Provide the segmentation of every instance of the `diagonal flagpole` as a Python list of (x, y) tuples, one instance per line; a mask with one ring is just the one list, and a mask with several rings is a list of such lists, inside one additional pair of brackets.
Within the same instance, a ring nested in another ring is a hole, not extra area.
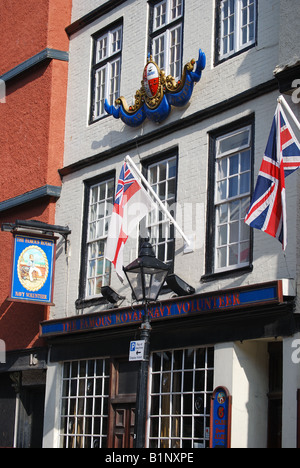
[(293, 120), (297, 127), (300, 132), (300, 123), (296, 116), (287, 102), (285, 98), (281, 95), (278, 99), (278, 103), (284, 105), (284, 106), (286, 110), (289, 114)]
[(173, 224), (175, 228), (180, 234), (188, 246), (191, 246), (191, 242), (184, 233), (178, 224), (166, 208), (165, 206), (154, 191), (149, 183), (139, 170), (128, 154), (125, 159), (126, 162), (130, 167), (142, 181), (145, 185), (158, 204), (163, 213), (168, 217), (169, 221)]

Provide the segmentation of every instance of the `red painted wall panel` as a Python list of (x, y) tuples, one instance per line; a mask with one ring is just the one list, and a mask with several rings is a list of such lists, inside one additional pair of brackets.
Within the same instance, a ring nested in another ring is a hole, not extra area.
[(9, 82), (6, 89), (6, 104), (0, 104), (0, 151), (1, 159), (0, 182), (0, 201), (6, 200), (47, 184), (52, 185), (60, 185), (61, 181), (57, 170), (63, 165), (65, 108), (66, 99), (67, 63), (53, 60), (40, 66), (34, 71), (23, 74), (21, 78)]
[[(41, 305), (16, 303), (7, 301), (10, 292), (11, 270), (11, 266), (13, 251), (13, 236), (9, 233), (2, 232), (0, 235), (0, 256), (1, 260), (0, 279), (0, 338), (5, 341), (7, 350), (24, 349), (43, 345), (39, 337), (39, 323), (48, 318), (49, 308)], [(35, 219), (53, 224), (55, 220), (55, 201), (47, 198), (33, 202), (29, 205), (22, 206), (0, 215), (0, 225), (4, 222), (10, 222), (14, 223), (16, 219)]]
[(71, 16), (71, 0), (0, 0), (0, 55), (1, 59), (0, 64), (0, 75), (1, 75), (38, 53), (47, 47), (62, 50), (68, 50), (68, 38), (65, 32), (65, 28), (69, 25)]
[[(6, 103), (0, 103), (0, 202), (19, 196), (48, 184), (58, 186), (62, 184), (57, 170), (63, 166), (65, 112), (66, 102), (68, 62), (56, 60), (46, 60), (6, 83)], [(71, 0), (4, 0), (0, 0), (0, 76), (48, 47), (68, 52), (68, 39), (65, 28), (71, 21)], [(0, 339), (4, 340), (8, 351), (25, 349), (42, 345), (39, 335), (39, 323), (48, 318), (49, 307), (33, 304), (14, 303), (7, 301), (10, 289), (10, 282), (13, 239), (11, 233), (0, 233)], [(55, 224), (55, 200), (49, 197), (0, 213), (0, 224), (9, 222), (14, 223), (16, 219), (35, 219), (51, 224)]]

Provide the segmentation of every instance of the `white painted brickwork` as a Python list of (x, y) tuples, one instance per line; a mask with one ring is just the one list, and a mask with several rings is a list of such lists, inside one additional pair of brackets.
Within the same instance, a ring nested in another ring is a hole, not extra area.
[[(179, 237), (176, 242), (175, 272), (201, 292), (289, 277), (295, 278), (297, 267), (295, 252), (300, 253), (297, 240), (299, 229), (298, 203), (299, 175), (294, 173), (287, 181), (287, 194), (289, 237), (287, 253), (282, 253), (280, 244), (268, 236), (256, 231), (254, 235), (253, 272), (203, 284), (200, 280), (205, 271), (205, 247), (208, 177), (209, 132), (255, 113), (255, 159), (254, 180), (256, 180), (275, 110), (278, 92), (274, 91), (175, 133), (168, 135), (136, 149), (130, 153), (135, 162), (177, 146), (179, 156), (177, 201), (181, 205), (192, 202), (198, 206), (198, 217), (188, 220), (188, 224), (196, 229), (196, 247), (194, 253), (183, 255), (183, 242)], [(132, 129), (111, 117), (105, 118), (91, 125), (87, 124), (89, 119), (92, 35), (121, 18), (124, 22), (121, 85), (121, 93), (129, 102), (139, 87), (147, 57), (148, 3), (144, 0), (127, 1), (120, 7), (71, 36), (68, 99), (66, 119), (65, 166), (106, 151), (135, 138), (157, 130), (158, 125), (146, 121), (139, 129)], [(207, 56), (207, 66), (202, 79), (196, 87), (189, 105), (182, 109), (174, 109), (169, 118), (161, 126), (167, 125), (215, 105), (273, 79), (273, 71), (283, 57), (279, 55), (280, 17), (280, 0), (260, 0), (258, 16), (258, 42), (257, 46), (214, 67), (215, 29), (215, 2), (204, 0), (185, 0), (185, 12), (183, 65), (198, 55), (198, 49), (202, 48)], [(81, 251), (84, 193), (84, 181), (115, 169), (118, 177), (126, 152), (103, 162), (81, 170), (64, 178), (62, 195), (57, 205), (57, 224), (68, 225), (72, 231), (69, 255), (65, 256), (63, 249), (59, 249), (56, 267), (55, 295), (51, 318), (76, 315), (75, 302), (78, 298)], [(104, 2), (93, 0), (73, 0), (73, 22)], [(137, 256), (137, 243), (131, 239), (126, 246), (124, 259), (125, 265)], [(123, 287), (114, 273), (111, 286), (129, 297), (127, 285)], [(91, 307), (83, 312), (92, 312)]]

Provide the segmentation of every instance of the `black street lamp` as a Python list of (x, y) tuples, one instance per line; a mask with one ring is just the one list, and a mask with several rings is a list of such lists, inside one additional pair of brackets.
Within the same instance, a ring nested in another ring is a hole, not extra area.
[(145, 448), (145, 432), (147, 408), (147, 396), (148, 376), (150, 352), (150, 344), (151, 324), (149, 312), (149, 303), (156, 301), (169, 272), (169, 266), (156, 258), (154, 251), (149, 241), (147, 241), (142, 245), (138, 258), (125, 268), (124, 266), (124, 272), (132, 290), (133, 297), (139, 302), (144, 303), (144, 311), (143, 322), (141, 326), (141, 331), (140, 340), (145, 341), (144, 354), (144, 358), (141, 362), (138, 383), (137, 398), (135, 431), (136, 435), (135, 448)]

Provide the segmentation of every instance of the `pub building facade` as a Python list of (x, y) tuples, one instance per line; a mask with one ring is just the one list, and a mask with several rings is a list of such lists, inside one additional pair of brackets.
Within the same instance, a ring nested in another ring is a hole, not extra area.
[[(149, 237), (157, 258), (170, 266), (171, 277), (165, 284), (157, 301), (149, 306), (151, 325), (145, 448), (197, 449), (210, 447), (215, 425), (210, 416), (213, 391), (221, 386), (232, 403), (225, 424), (228, 445), (233, 448), (297, 447), (299, 417), (297, 394), (300, 387), (299, 346), (299, 306), (297, 298), (299, 263), (299, 178), (296, 172), (286, 181), (288, 244), (285, 252), (277, 240), (259, 231), (253, 231), (244, 222), (267, 142), (279, 95), (283, 91), (296, 116), (300, 115), (294, 83), (299, 67), (297, 44), (297, 0), (239, 0), (83, 1), (73, 0), (72, 21), (66, 30), (70, 40), (70, 51), (64, 163), (60, 171), (62, 190), (56, 213), (56, 224), (70, 227), (69, 247), (57, 256), (54, 296), (50, 319), (41, 323), (40, 333), (49, 346), (43, 447), (92, 448), (129, 448), (134, 446), (139, 361), (129, 361), (130, 343), (139, 340), (144, 305), (133, 301), (129, 284), (119, 280), (112, 265), (103, 257), (118, 179), (126, 156), (130, 156), (191, 241), (189, 246), (161, 210), (153, 210), (127, 242), (124, 249), (124, 267), (137, 258), (142, 237)], [(163, 95), (156, 101), (157, 83), (147, 81), (148, 63), (153, 64)], [(160, 107), (162, 101), (169, 105), (168, 110)], [(175, 80), (164, 80), (170, 74)]]

